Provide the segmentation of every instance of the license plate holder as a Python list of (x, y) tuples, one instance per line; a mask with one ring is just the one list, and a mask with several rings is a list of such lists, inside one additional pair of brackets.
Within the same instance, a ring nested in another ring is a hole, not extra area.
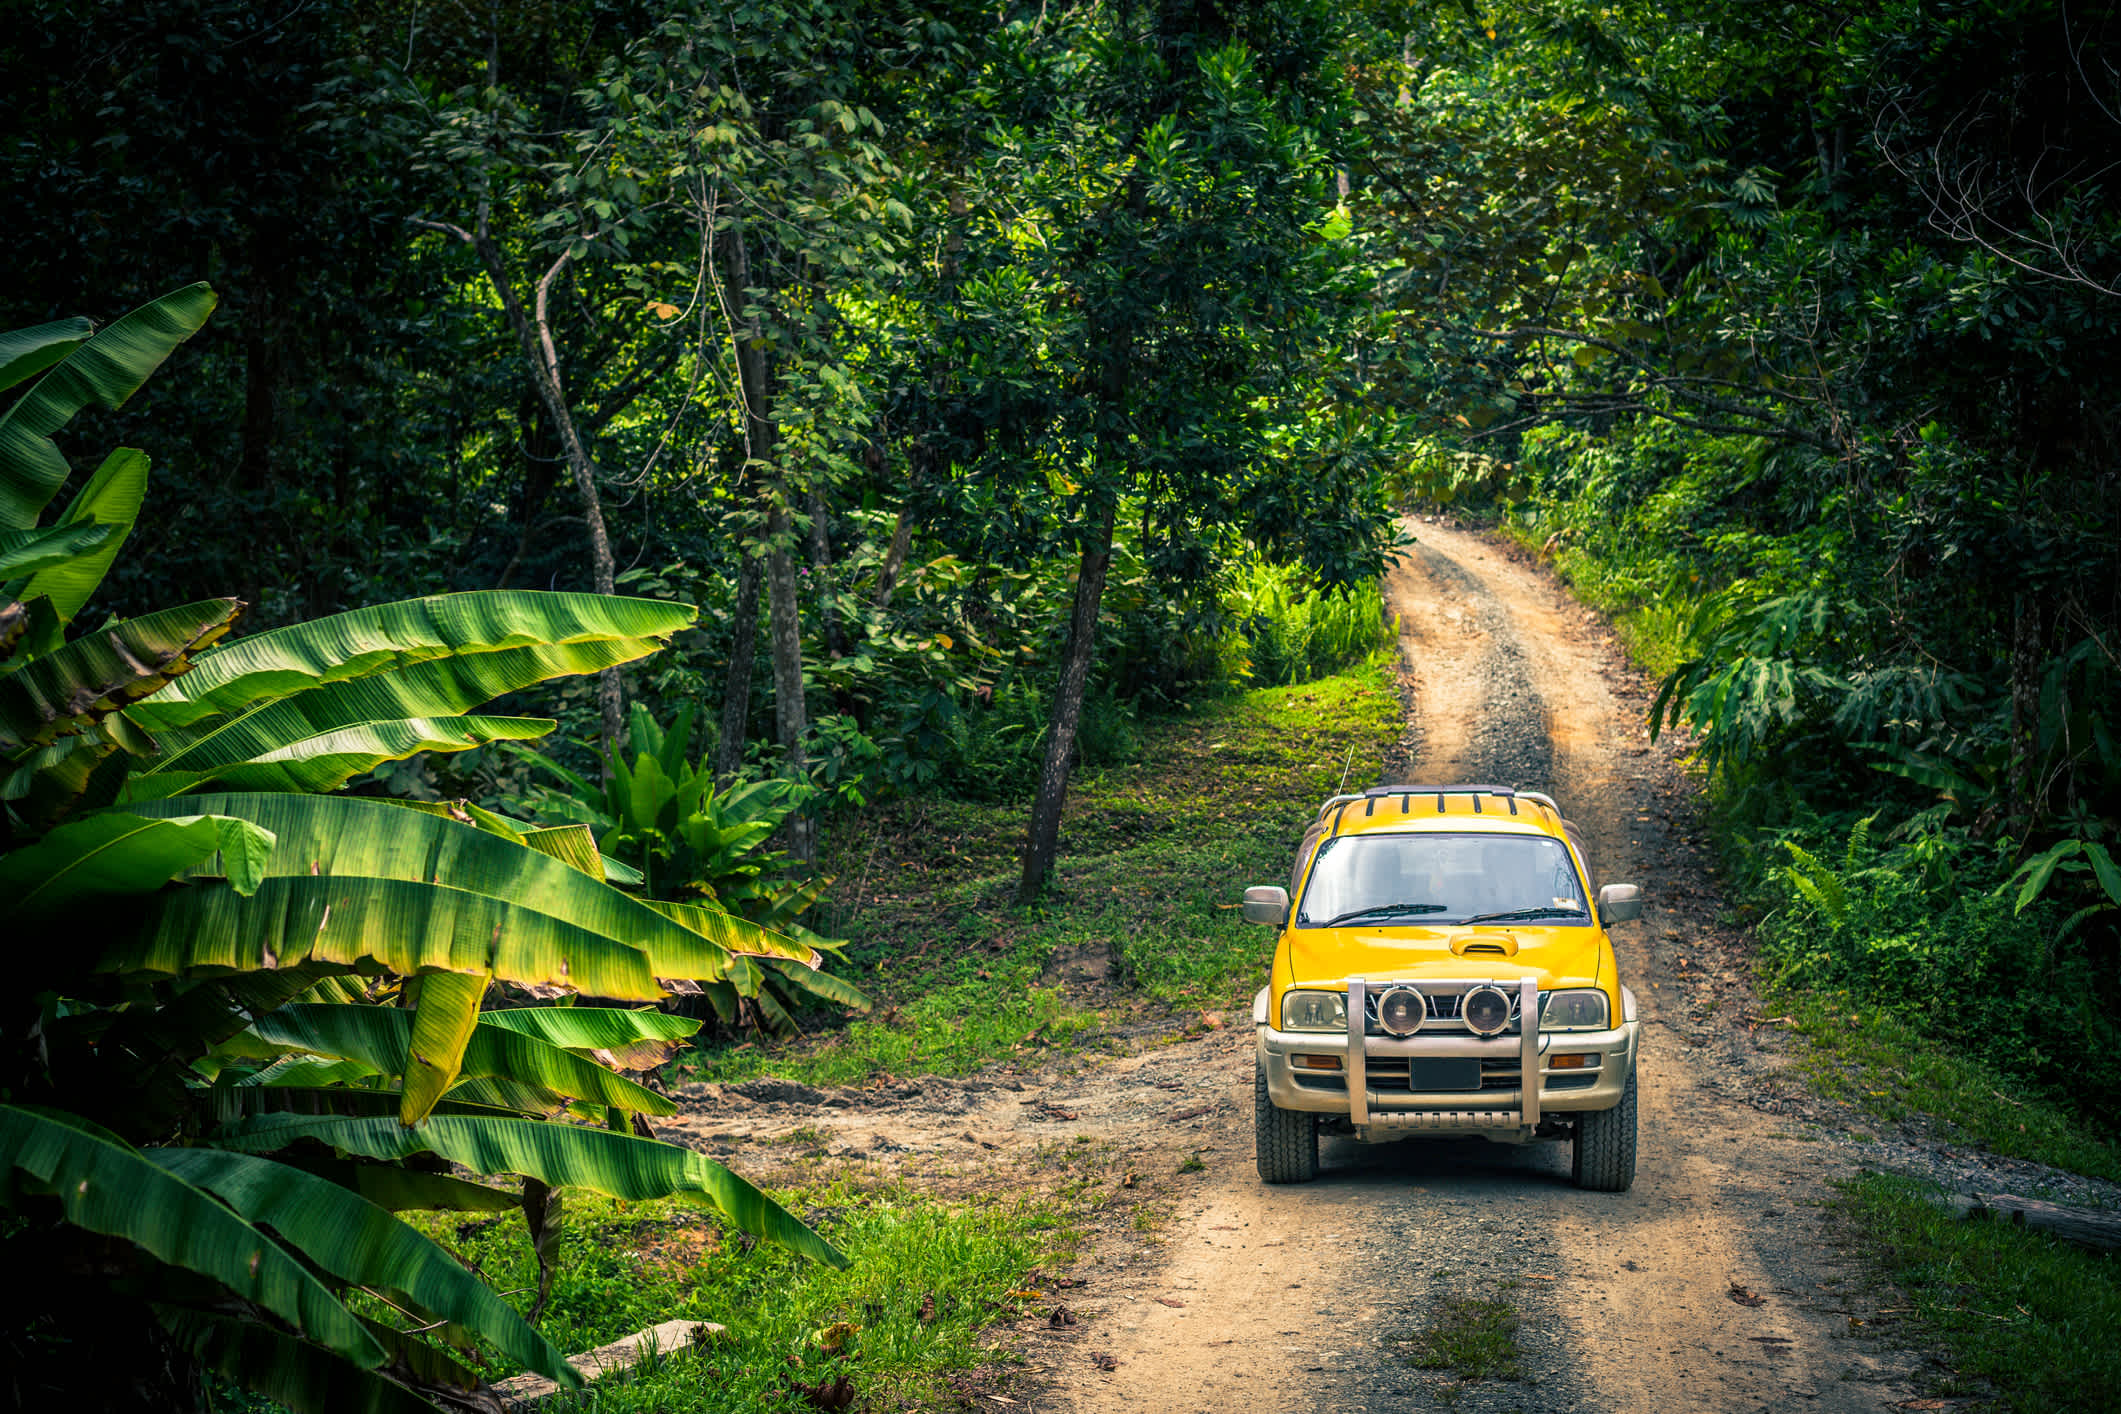
[(1481, 1061), (1477, 1058), (1445, 1057), (1412, 1057), (1410, 1061), (1410, 1090), (1415, 1093), (1478, 1091), (1481, 1087)]

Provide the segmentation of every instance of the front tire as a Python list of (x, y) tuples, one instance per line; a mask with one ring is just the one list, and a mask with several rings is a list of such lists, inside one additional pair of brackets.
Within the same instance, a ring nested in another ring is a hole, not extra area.
[(1271, 1102), (1263, 1063), (1255, 1059), (1255, 1142), (1257, 1170), (1263, 1181), (1272, 1184), (1308, 1182), (1316, 1178), (1318, 1167), (1317, 1119), (1314, 1114), (1282, 1110)]
[(1578, 1188), (1599, 1192), (1625, 1192), (1631, 1187), (1635, 1175), (1637, 1147), (1637, 1088), (1635, 1072), (1631, 1069), (1620, 1103), (1609, 1110), (1580, 1114), (1573, 1143), (1572, 1176)]

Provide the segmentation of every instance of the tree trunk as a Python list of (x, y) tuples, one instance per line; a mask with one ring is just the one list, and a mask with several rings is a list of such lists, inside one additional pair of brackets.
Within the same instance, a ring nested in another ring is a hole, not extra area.
[(880, 609), (886, 607), (892, 595), (909, 549), (913, 526), (911, 506), (902, 506), (895, 521), (893, 533), (880, 569), (873, 597), (874, 605)]
[(717, 789), (725, 788), (742, 762), (749, 716), (751, 683), (756, 649), (757, 613), (761, 571), (758, 558), (745, 554), (739, 574), (733, 610), (734, 635), (720, 719), (720, 730), (713, 766)]
[[(582, 440), (566, 395), (548, 312), (550, 287), (566, 266), (568, 256), (562, 253), (536, 285), (534, 314), (524, 308), (482, 212), (478, 231), (473, 241), (532, 372), (533, 383), (558, 434), (579, 495), (590, 534), (593, 584), (597, 594), (615, 593), (615, 564), (597, 490), (598, 471)], [(607, 749), (614, 754), (620, 749), (623, 730), (623, 686), (618, 668), (609, 668), (598, 674), (598, 695), (601, 721)]]
[[(808, 727), (801, 652), (799, 607), (793, 558), (779, 542), (793, 531), (788, 512), (776, 505), (768, 529), (776, 543), (767, 555), (766, 573), (776, 721), (785, 756), (784, 769), (791, 779), (807, 781), (807, 757), (803, 741)], [(815, 850), (809, 818), (801, 809), (787, 818), (789, 853), (805, 864), (814, 862)]]
[(813, 484), (806, 495), (810, 521), (808, 542), (823, 635), (829, 657), (836, 659), (846, 656), (847, 644), (840, 622), (832, 581), (832, 560), (829, 533), (829, 508), (821, 491)]
[(2041, 614), (2031, 594), (2021, 591), (2015, 597), (2010, 661), (2011, 707), (2011, 736), (2007, 786), (2010, 827), (2023, 847), (2038, 819), (2039, 791), (2033, 777), (2037, 762)]
[(1083, 543), (1064, 663), (1049, 722), (1048, 743), (1029, 827), (1018, 894), (1020, 903), (1032, 902), (1042, 890), (1054, 864), (1068, 778), (1089, 673), (1094, 657), (1096, 632), (1102, 596), (1111, 557), (1117, 502), (1107, 505), (1091, 535)]
[[(725, 232), (722, 243), (728, 276), (725, 312), (737, 336), (737, 363), (748, 459), (747, 474), (757, 479), (769, 501), (767, 532), (770, 543), (765, 558), (769, 637), (773, 668), (776, 724), (790, 775), (806, 780), (807, 762), (803, 741), (807, 728), (796, 577), (788, 542), (793, 530), (786, 506), (778, 497), (787, 489), (772, 469), (777, 430), (772, 413), (773, 375), (756, 314), (750, 303), (750, 271), (745, 237), (741, 227)], [(808, 817), (799, 811), (787, 821), (790, 855), (805, 864), (814, 861), (815, 851)]]

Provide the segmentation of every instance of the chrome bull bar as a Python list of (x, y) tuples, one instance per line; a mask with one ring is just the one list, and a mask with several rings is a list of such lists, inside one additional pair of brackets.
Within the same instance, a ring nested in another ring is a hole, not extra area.
[[(1346, 1082), (1350, 1100), (1350, 1122), (1357, 1127), (1372, 1126), (1413, 1129), (1475, 1126), (1505, 1128), (1536, 1128), (1540, 1121), (1540, 1084), (1538, 988), (1533, 977), (1519, 978), (1520, 1108), (1516, 1111), (1381, 1111), (1373, 1117), (1368, 1104), (1367, 1065), (1367, 978), (1347, 978), (1347, 1014)], [(1505, 985), (1491, 982), (1470, 985)]]

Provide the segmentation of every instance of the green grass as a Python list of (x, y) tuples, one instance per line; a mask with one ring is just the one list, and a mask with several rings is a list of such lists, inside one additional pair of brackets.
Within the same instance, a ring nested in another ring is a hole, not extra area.
[(1933, 1116), (1957, 1130), (1965, 1142), (2005, 1155), (2109, 1180), (2121, 1180), (2121, 1147), (2066, 1113), (1875, 1006), (1852, 1006), (1846, 999), (1784, 989), (1769, 995), (1770, 1011), (1790, 1016), (1810, 1045), (1800, 1064), (1817, 1091), (1891, 1123), (1917, 1113)]
[[(674, 1318), (712, 1320), (729, 1328), (728, 1339), (543, 1406), (554, 1414), (578, 1410), (672, 1414), (809, 1410), (797, 1386), (848, 1377), (863, 1409), (962, 1404), (952, 1385), (978, 1371), (982, 1389), (1008, 1381), (981, 1334), (998, 1321), (1045, 1312), (1053, 1300), (1031, 1284), (1038, 1266), (1071, 1257), (1075, 1241), (1065, 1199), (1016, 1191), (959, 1208), (902, 1188), (839, 1184), (779, 1195), (854, 1260), (851, 1270), (836, 1272), (724, 1230), (711, 1210), (674, 1201), (627, 1205), (569, 1192), (558, 1276), (540, 1329), (570, 1355)], [(520, 1218), (473, 1223), (428, 1219), (422, 1225), (523, 1308), (537, 1277)], [(514, 1369), (498, 1361), (484, 1372), (496, 1378)]]
[(2121, 1258), (2075, 1250), (2038, 1233), (2004, 1224), (1962, 1221), (1926, 1200), (1932, 1190), (1908, 1180), (1869, 1174), (1845, 1186), (1841, 1208), (1879, 1255), (1886, 1270), (1913, 1306), (1909, 1325), (1949, 1353), (1949, 1371), (1933, 1393), (1941, 1396), (1994, 1394), (2001, 1406), (2022, 1414), (2110, 1411), (2121, 1385), (2121, 1346), (2113, 1336), (2121, 1324)]
[(1521, 1317), (1507, 1300), (1452, 1295), (1438, 1299), (1425, 1326), (1410, 1340), (1407, 1359), (1415, 1368), (1447, 1371), (1461, 1381), (1486, 1380), (1518, 1381), (1522, 1376), (1516, 1335)]
[[(702, 1078), (728, 1081), (770, 1073), (815, 1084), (858, 1084), (882, 1077), (963, 1073), (1046, 1046), (1073, 1047), (1125, 1020), (1241, 1007), (1264, 978), (1271, 935), (1242, 921), (1237, 906), (1244, 885), (1285, 881), (1296, 846), (1318, 803), (1345, 779), (1355, 789), (1375, 783), (1402, 721), (1386, 658), (1339, 675), (1295, 686), (1248, 691), (1139, 724), (1139, 759), (1077, 772), (1066, 805), (1058, 877), (1045, 899), (1027, 910), (1012, 903), (1029, 801), (983, 803), (933, 798), (894, 802), (838, 827), (826, 842), (824, 867), (836, 880), (814, 927), (850, 941), (851, 978), (878, 1000), (875, 1012), (844, 1025), (825, 1020), (816, 1034), (792, 1043), (723, 1045), (696, 1050), (687, 1067)], [(1078, 958), (1110, 970), (1110, 986), (1071, 1003), (1054, 964)]]

